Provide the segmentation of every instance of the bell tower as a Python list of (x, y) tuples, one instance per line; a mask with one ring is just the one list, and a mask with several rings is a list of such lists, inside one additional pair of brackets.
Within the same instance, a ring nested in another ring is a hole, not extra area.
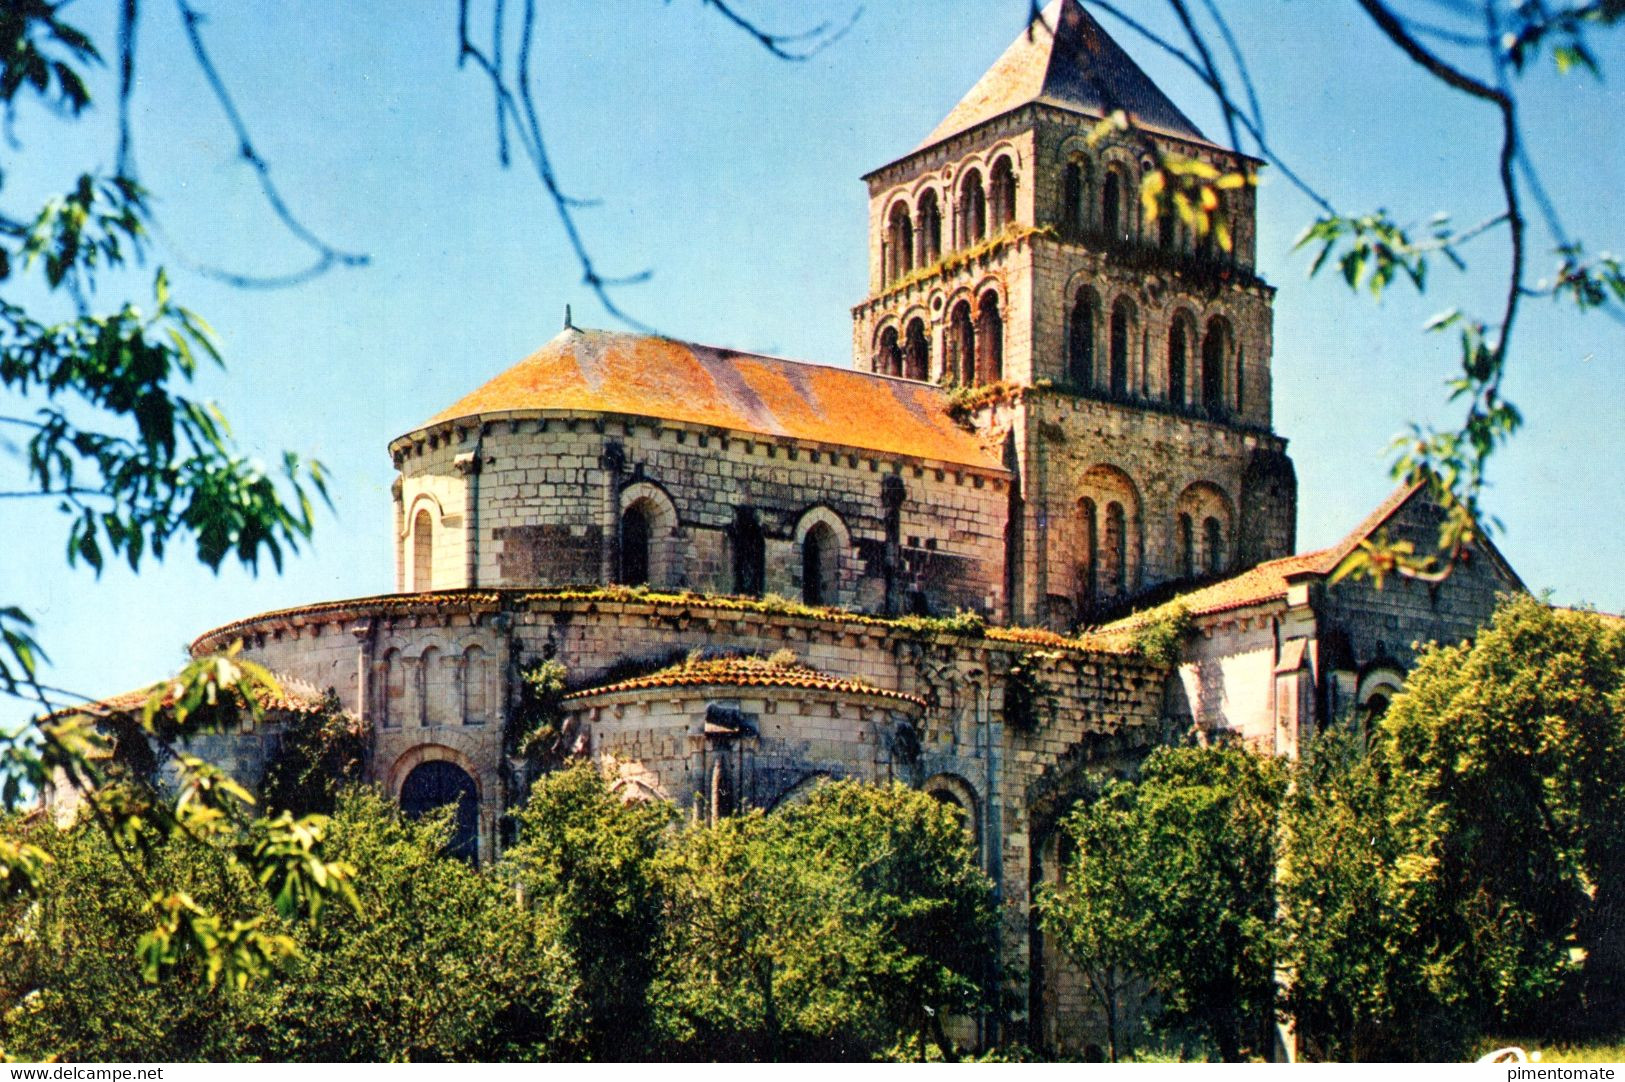
[[(1164, 157), (1201, 161), (1225, 173), (1253, 173), (1259, 162), (1208, 141), (1076, 0), (1053, 0), (918, 148), (866, 176), (870, 197), (869, 296), (853, 310), (855, 363), (859, 369), (952, 387), (969, 423), (1002, 440), (1019, 484), (1011, 500), (1006, 581), (1013, 620), (1062, 627), (1109, 618), (1187, 583), (1227, 574), (1293, 551), (1296, 478), (1271, 419), (1272, 288), (1255, 274), (1255, 188), (1223, 191), (1232, 243), (1227, 250), (1165, 213), (1150, 221), (1141, 209), (1141, 180)], [(1129, 128), (1090, 141), (1099, 120), (1121, 110)]]

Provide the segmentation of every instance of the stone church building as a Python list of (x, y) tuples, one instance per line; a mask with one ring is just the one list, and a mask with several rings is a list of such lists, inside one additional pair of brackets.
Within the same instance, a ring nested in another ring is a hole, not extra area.
[[(1259, 164), (1208, 140), (1074, 0), (1056, 0), (920, 144), (869, 174), (869, 293), (852, 310), (853, 366), (832, 367), (643, 335), (567, 327), (539, 350), (393, 441), (396, 593), (259, 614), (204, 634), (195, 652), (239, 641), (301, 696), (329, 690), (371, 730), (370, 777), (411, 808), (466, 798), (462, 845), (487, 861), (504, 845), (506, 814), (530, 780), (503, 740), (527, 668), (547, 658), (566, 666), (565, 753), (595, 760), (628, 799), (667, 800), (702, 819), (792, 801), (826, 777), (905, 782), (958, 807), (1004, 908), (1007, 970), (1028, 980), (1023, 1040), (1063, 1052), (1100, 1038), (1080, 981), (1034, 927), (1028, 901), (1056, 871), (1057, 819), (1101, 777), (1129, 772), (1157, 744), (1235, 738), (1267, 751), (1293, 755), (1316, 728), (1386, 704), (1420, 640), (1470, 637), (1519, 579), (1486, 541), (1443, 584), (1330, 582), (1340, 560), (1378, 530), (1432, 545), (1439, 514), (1421, 491), (1401, 489), (1331, 549), (1295, 553), (1296, 481), (1285, 438), (1272, 427), (1272, 288), (1256, 270), (1254, 188), (1225, 192), (1235, 243), (1225, 251), (1164, 215), (1148, 223), (1137, 195), (1154, 148), (1237, 172)], [(1193, 618), (1181, 661), (1171, 666), (1135, 648), (1146, 610), (1177, 598)], [(217, 750), (251, 776), (278, 739), (275, 724), (231, 735)], [(1097, 120), (1122, 108), (1134, 128), (1090, 142)]]

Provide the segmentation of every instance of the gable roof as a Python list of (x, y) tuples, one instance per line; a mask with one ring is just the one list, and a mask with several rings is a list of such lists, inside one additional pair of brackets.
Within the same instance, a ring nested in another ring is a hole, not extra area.
[(1213, 146), (1077, 0), (1053, 0), (1030, 24), (916, 150), (920, 150), (1029, 103), (1043, 103), (1099, 119), (1121, 107), (1141, 129)]
[[(1213, 614), (1285, 598), (1290, 578), (1302, 575), (1330, 576), (1349, 555), (1398, 514), (1400, 510), (1428, 486), (1424, 480), (1397, 487), (1352, 530), (1334, 545), (1321, 549), (1265, 562), (1236, 575), (1180, 595), (1167, 605), (1181, 605), (1193, 616)], [(1133, 614), (1096, 630), (1106, 633), (1128, 630), (1148, 622), (1159, 608)], [(1489, 539), (1480, 535), (1477, 543), (1509, 578), (1521, 585), (1514, 571)]]
[(645, 416), (907, 456), (1004, 472), (999, 456), (949, 416), (947, 396), (941, 389), (926, 383), (637, 334), (578, 329), (571, 326), (533, 354), (430, 419), (424, 427), (460, 418), (519, 411), (574, 410)]

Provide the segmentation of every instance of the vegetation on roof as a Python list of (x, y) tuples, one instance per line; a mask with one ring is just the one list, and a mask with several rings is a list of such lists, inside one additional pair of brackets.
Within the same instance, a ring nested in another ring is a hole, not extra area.
[(993, 254), (1006, 246), (1036, 235), (1059, 240), (1059, 235), (1052, 225), (1032, 226), (1017, 222), (1011, 222), (1001, 230), (975, 245), (946, 252), (939, 259), (917, 268), (890, 283), (880, 296), (890, 296), (911, 286), (941, 275), (950, 275), (973, 264), (978, 260)]

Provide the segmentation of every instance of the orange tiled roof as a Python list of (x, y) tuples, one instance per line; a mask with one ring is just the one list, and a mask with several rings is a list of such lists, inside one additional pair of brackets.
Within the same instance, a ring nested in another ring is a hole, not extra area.
[(734, 686), (802, 688), (877, 696), (924, 707), (924, 700), (912, 695), (881, 689), (857, 679), (832, 677), (803, 666), (776, 664), (760, 658), (725, 658), (683, 664), (657, 672), (570, 694), (565, 699), (574, 700), (610, 693), (681, 686)]
[(463, 417), (526, 410), (584, 410), (661, 418), (998, 470), (1003, 468), (998, 458), (949, 416), (945, 393), (929, 384), (643, 335), (567, 328), (540, 350), (429, 420), (430, 425)]
[(1037, 102), (1099, 118), (1118, 108), (1124, 109), (1138, 128), (1212, 146), (1196, 127), (1146, 75), (1077, 0), (1054, 0), (1016, 40), (916, 150), (923, 149), (1028, 103)]

